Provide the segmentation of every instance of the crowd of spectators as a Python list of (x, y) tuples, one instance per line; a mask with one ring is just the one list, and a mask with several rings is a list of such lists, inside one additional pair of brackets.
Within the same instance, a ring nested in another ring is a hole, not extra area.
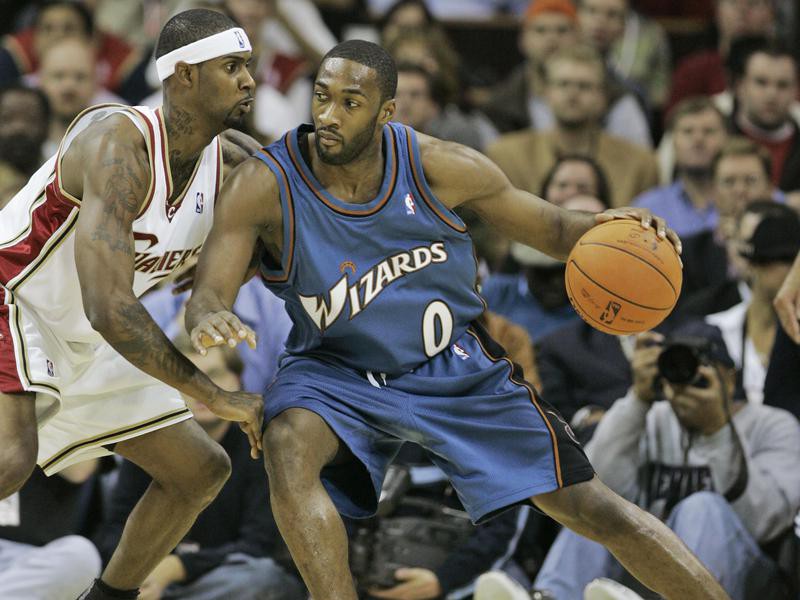
[[(609, 487), (663, 519), (705, 563), (735, 600), (800, 598), (800, 540), (792, 528), (800, 510), (800, 348), (781, 326), (773, 304), (800, 249), (800, 110), (796, 3), (785, 0), (41, 0), (9, 8), (0, 49), (0, 208), (8, 203), (55, 150), (75, 116), (97, 103), (160, 105), (161, 95), (152, 55), (160, 27), (175, 12), (200, 6), (225, 12), (245, 29), (254, 47), (250, 69), (257, 87), (245, 131), (266, 145), (310, 118), (313, 75), (322, 56), (341, 39), (362, 38), (381, 43), (398, 63), (397, 120), (423, 133), (476, 148), (494, 160), (514, 185), (567, 209), (594, 212), (626, 205), (642, 206), (663, 217), (682, 236), (684, 279), (678, 306), (663, 326), (639, 336), (609, 336), (590, 327), (572, 311), (564, 285), (564, 265), (539, 251), (492, 234), (470, 213), (463, 214), (474, 240), (487, 311), (482, 322), (584, 443), (599, 476)], [(73, 598), (99, 573), (123, 532), (126, 517), (148, 485), (148, 475), (130, 463), (104, 459), (73, 466), (50, 479), (37, 472), (19, 493), (0, 502), (0, 598)], [(636, 583), (600, 545), (558, 528), (539, 513), (520, 508), (454, 539), (435, 561), (396, 536), (398, 569), (374, 596), (400, 600), (471, 597), (477, 600), (578, 599), (597, 577), (636, 587)], [(179, 546), (160, 564), (141, 589), (141, 598), (304, 600), (308, 596), (275, 527), (264, 470), (247, 458), (247, 442), (241, 432), (192, 402), (196, 420), (230, 454), (234, 474)], [(233, 311), (260, 335), (258, 348), (193, 355), (181, 323), (187, 293), (167, 284), (142, 299), (158, 323), (220, 385), (261, 393), (273, 378), (291, 324), (280, 302), (254, 278), (243, 286)], [(405, 519), (442, 519), (464, 514), (451, 488), (419, 449), (407, 447), (398, 462), (408, 477), (404, 509), (379, 515), (402, 529)], [(659, 358), (675, 340), (695, 339), (703, 358), (695, 379), (680, 383), (667, 379)], [(363, 552), (363, 526), (352, 524), (353, 546)], [(413, 508), (441, 506), (437, 517)], [(392, 528), (372, 524), (378, 538)]]

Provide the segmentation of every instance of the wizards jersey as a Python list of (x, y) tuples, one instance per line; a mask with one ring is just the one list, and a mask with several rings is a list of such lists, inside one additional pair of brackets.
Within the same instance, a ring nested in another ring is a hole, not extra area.
[(451, 345), (484, 310), (484, 304), (476, 290), (476, 263), (470, 238), (462, 221), (435, 197), (424, 178), (415, 131), (403, 125), (391, 123), (383, 127), (383, 144), (385, 161), (383, 182), (375, 198), (364, 204), (349, 203), (336, 198), (320, 185), (299, 149), (313, 129), (309, 124), (299, 127), (256, 154), (276, 176), (280, 190), (284, 237), (280, 269), (261, 261), (261, 274), (267, 286), (284, 300), (294, 325), (287, 343), (288, 353), (309, 355), (341, 363), (357, 369), (393, 375), (408, 372)]

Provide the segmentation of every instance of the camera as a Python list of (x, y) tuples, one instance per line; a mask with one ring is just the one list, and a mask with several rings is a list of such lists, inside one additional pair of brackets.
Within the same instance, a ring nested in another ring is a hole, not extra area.
[(705, 338), (689, 336), (675, 336), (666, 341), (657, 361), (659, 375), (668, 382), (678, 385), (691, 385), (695, 387), (706, 388), (711, 384), (706, 377), (698, 377), (698, 372), (700, 365), (711, 364), (712, 351), (711, 342)]

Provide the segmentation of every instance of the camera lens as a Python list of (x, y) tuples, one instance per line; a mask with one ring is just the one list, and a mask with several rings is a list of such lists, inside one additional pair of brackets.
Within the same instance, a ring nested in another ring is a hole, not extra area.
[(671, 383), (683, 385), (691, 383), (694, 379), (700, 364), (698, 353), (696, 348), (687, 345), (678, 344), (667, 346), (659, 356), (657, 363), (659, 372), (662, 377)]

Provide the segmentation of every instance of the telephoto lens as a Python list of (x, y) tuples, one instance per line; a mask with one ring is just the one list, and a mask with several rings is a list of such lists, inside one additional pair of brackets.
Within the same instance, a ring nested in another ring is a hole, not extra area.
[(687, 337), (674, 337), (667, 340), (657, 362), (658, 370), (661, 377), (672, 384), (681, 385), (691, 384), (700, 387), (704, 387), (700, 381), (696, 381), (700, 364), (709, 364), (709, 341), (703, 338), (685, 336)]

